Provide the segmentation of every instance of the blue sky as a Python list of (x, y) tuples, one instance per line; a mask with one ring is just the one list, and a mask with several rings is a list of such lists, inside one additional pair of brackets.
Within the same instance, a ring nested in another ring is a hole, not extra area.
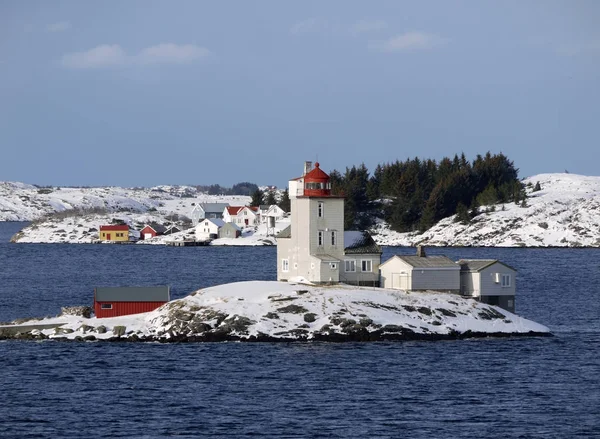
[(301, 172), (303, 161), (318, 159), (326, 171), (364, 163), (372, 170), (379, 164), (415, 156), (436, 159), (464, 152), (470, 160), (479, 154), (504, 152), (520, 169), (520, 176), (562, 171), (600, 176), (600, 1), (304, 1), (206, 2), (194, 1), (60, 2), (3, 0), (0, 9), (0, 179), (36, 184), (146, 186), (158, 184), (220, 184), (228, 187), (240, 180), (281, 186)]

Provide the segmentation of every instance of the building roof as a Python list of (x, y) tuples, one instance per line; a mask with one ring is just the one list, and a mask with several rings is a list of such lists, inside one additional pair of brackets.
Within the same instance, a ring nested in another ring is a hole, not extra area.
[(287, 227), (280, 231), (276, 236), (277, 239), (282, 238), (291, 238), (291, 226), (287, 226)]
[(495, 259), (462, 259), (457, 262), (460, 266), (462, 272), (478, 272), (496, 263), (501, 264), (512, 270), (517, 271), (517, 270), (510, 266)]
[(218, 227), (222, 227), (226, 224), (224, 220), (219, 218), (207, 218), (201, 221), (208, 221), (212, 223)]
[(167, 286), (151, 286), (149, 287), (97, 287), (95, 290), (95, 302), (166, 302), (170, 300), (169, 287)]
[(238, 231), (241, 231), (241, 228), (235, 224), (230, 222), (227, 223), (226, 223), (221, 227), (226, 228), (224, 227), (231, 228), (232, 228)]
[(377, 245), (370, 234), (365, 231), (344, 231), (344, 246), (345, 244), (344, 253), (347, 254), (381, 254), (382, 252), (381, 247)]
[(122, 225), (101, 225), (100, 227), (100, 231), (128, 231), (130, 227), (126, 224)]
[(459, 265), (447, 257), (442, 255), (438, 255), (428, 256), (423, 257), (411, 255), (395, 255), (382, 264), (382, 266), (386, 264), (393, 259), (397, 258), (403, 261), (414, 268), (454, 268), (459, 269)]
[(317, 161), (314, 168), (305, 175), (304, 176), (305, 181), (320, 181), (329, 180), (330, 176), (320, 169), (320, 165)]
[(245, 206), (227, 206), (226, 208), (229, 215), (237, 215), (237, 213)]
[(154, 223), (146, 224), (144, 228), (149, 227), (153, 229), (157, 234), (163, 233), (166, 231), (166, 227), (160, 224), (156, 223), (152, 222)]
[(204, 211), (206, 213), (219, 213), (219, 214), (223, 213), (224, 209), (230, 205), (227, 203), (203, 203), (199, 205)]

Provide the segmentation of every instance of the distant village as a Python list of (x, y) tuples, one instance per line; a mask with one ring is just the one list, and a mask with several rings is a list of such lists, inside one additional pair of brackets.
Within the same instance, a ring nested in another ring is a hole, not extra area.
[[(185, 246), (200, 245), (206, 245), (215, 239), (224, 238), (241, 238), (243, 228), (254, 227), (264, 224), (267, 228), (267, 236), (275, 233), (275, 223), (287, 217), (288, 213), (283, 211), (277, 204), (254, 206), (232, 206), (227, 203), (205, 203), (195, 205), (191, 213), (192, 225), (194, 229), (194, 239), (166, 241), (167, 245)], [(166, 226), (155, 222), (146, 225), (139, 230), (132, 229), (128, 224), (109, 224), (100, 226), (98, 236), (98, 242), (126, 243), (147, 240), (160, 236), (171, 235), (181, 232), (181, 228), (175, 225)]]

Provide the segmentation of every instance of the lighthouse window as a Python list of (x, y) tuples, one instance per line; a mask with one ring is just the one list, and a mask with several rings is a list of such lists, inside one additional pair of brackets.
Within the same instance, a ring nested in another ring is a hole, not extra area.
[(324, 204), (323, 202), (319, 202), (318, 205), (318, 217), (323, 217), (324, 215)]
[(318, 246), (323, 246), (323, 231), (318, 231)]
[(337, 240), (336, 233), (337, 232), (333, 231), (331, 233), (331, 244), (332, 246), (336, 246), (337, 244)]
[(282, 259), (282, 272), (288, 272), (289, 270), (289, 259)]

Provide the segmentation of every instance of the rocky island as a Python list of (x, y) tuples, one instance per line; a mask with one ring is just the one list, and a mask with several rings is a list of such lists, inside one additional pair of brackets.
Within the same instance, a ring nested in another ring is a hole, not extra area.
[(452, 294), (433, 292), (414, 293), (387, 289), (343, 285), (319, 286), (298, 282), (250, 281), (217, 286), (196, 291), (181, 299), (171, 301), (152, 312), (103, 319), (69, 315), (37, 320), (30, 320), (0, 327), (0, 339), (36, 339), (96, 341), (185, 342), (218, 341), (367, 341), (404, 340), (437, 340), (482, 337), (531, 336), (549, 336), (549, 328), (496, 307)]

